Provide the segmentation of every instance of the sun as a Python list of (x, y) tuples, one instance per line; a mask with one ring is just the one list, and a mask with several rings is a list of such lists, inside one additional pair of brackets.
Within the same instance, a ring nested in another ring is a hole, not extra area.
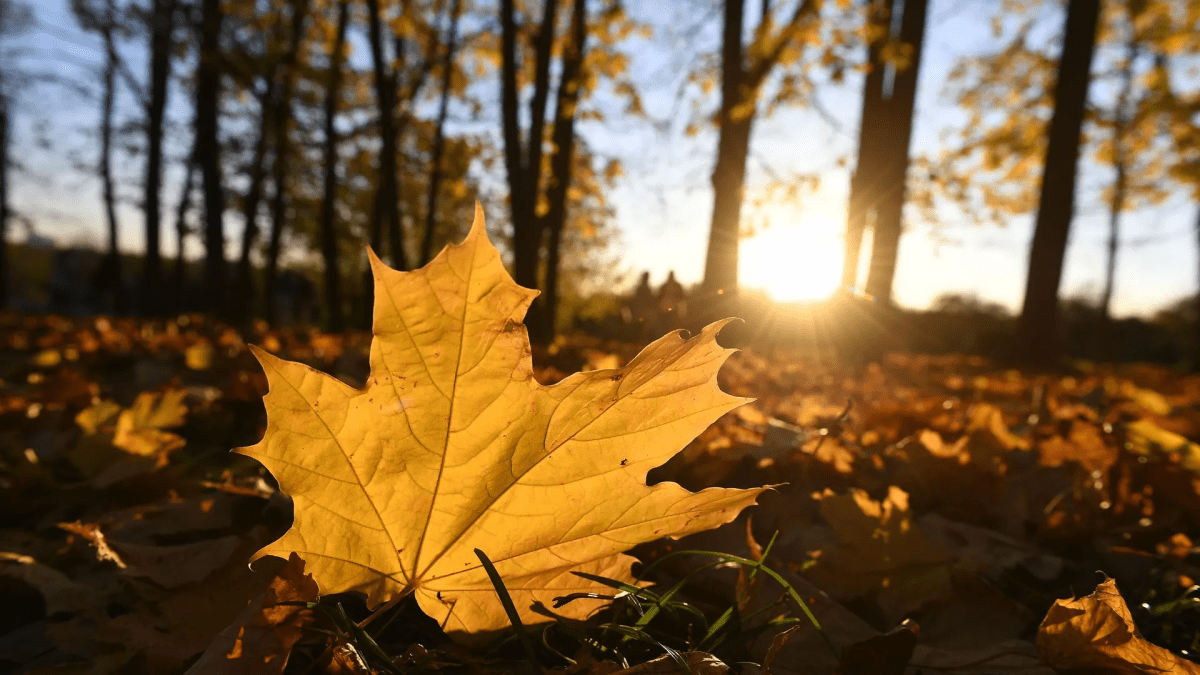
[(802, 212), (782, 208), (770, 214), (770, 224), (751, 237), (742, 241), (739, 250), (740, 285), (746, 289), (763, 289), (773, 300), (785, 302), (822, 300), (832, 295), (840, 283), (844, 246), (841, 235), (844, 227), (835, 224), (842, 221), (825, 209), (806, 209)]

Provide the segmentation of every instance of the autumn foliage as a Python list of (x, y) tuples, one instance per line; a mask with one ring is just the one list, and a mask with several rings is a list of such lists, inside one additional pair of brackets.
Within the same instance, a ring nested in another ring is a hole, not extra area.
[[(0, 589), (6, 598), (0, 660), (24, 672), (204, 673), (518, 671), (530, 665), (565, 673), (724, 672), (741, 662), (777, 673), (911, 673), (1196, 672), (1191, 659), (1200, 636), (1193, 593), (1200, 569), (1192, 537), (1200, 514), (1200, 379), (1155, 368), (1084, 365), (1056, 374), (1000, 369), (982, 358), (894, 354), (857, 368), (752, 346), (738, 354), (718, 344), (719, 323), (689, 337), (672, 333), (643, 348), (580, 336), (533, 351), (520, 321), (533, 295), (509, 279), (479, 215), (468, 236), (418, 271), (397, 273), (375, 260), (375, 328), (371, 336), (255, 327), (250, 335), (191, 316), (165, 323), (6, 316), (3, 327)], [(498, 581), (488, 576), (476, 548), (494, 563)], [(512, 639), (519, 621), (530, 640)]]

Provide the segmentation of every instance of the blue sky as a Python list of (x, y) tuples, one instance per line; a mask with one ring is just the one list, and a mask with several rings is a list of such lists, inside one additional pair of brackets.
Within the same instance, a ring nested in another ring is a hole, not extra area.
[[(583, 123), (581, 132), (596, 153), (621, 159), (626, 173), (612, 195), (620, 237), (618, 251), (629, 280), (646, 269), (657, 283), (672, 269), (685, 285), (701, 278), (712, 199), (710, 181), (716, 133), (684, 134), (685, 118), (695, 115), (690, 98), (677, 99), (682, 74), (695, 65), (695, 51), (716, 49), (719, 37), (716, 17), (682, 45), (679, 31), (700, 21), (696, 2), (630, 2), (625, 3), (633, 17), (654, 27), (655, 37), (630, 44), (632, 72), (650, 117), (671, 122), (661, 127), (619, 114), (617, 102), (599, 96), (595, 104), (609, 112), (604, 121)], [(753, 224), (770, 223), (742, 243), (742, 285), (762, 288), (782, 299), (821, 297), (831, 292), (840, 275), (848, 171), (835, 162), (855, 149), (861, 78), (851, 74), (842, 85), (828, 85), (820, 91), (821, 103), (836, 116), (836, 128), (811, 110), (784, 110), (756, 122), (749, 171), (749, 194), (762, 189), (771, 174), (818, 173), (821, 187), (798, 204), (771, 204), (742, 212)], [(31, 171), (15, 180), (13, 204), (33, 220), (36, 231), (63, 243), (104, 240), (99, 182), (77, 170), (74, 163), (94, 160), (93, 132), (99, 115), (94, 102), (45, 83), (24, 94), (14, 140), (19, 160)], [(952, 223), (935, 233), (911, 214), (902, 240), (895, 287), (897, 302), (908, 307), (925, 307), (942, 292), (964, 292), (1016, 309), (1022, 297), (1031, 220), (1016, 217), (1003, 228)], [(1160, 207), (1126, 216), (1114, 305), (1116, 315), (1145, 314), (1195, 290), (1198, 266), (1194, 229), (1197, 208), (1180, 195)], [(988, 24), (992, 4), (986, 0), (932, 0), (919, 91), (913, 153), (932, 152), (963, 117), (943, 95), (947, 73), (959, 57), (986, 51), (996, 45)], [(38, 0), (39, 28), (14, 43), (29, 50), (23, 62), (32, 69), (97, 83), (93, 68), (102, 61), (98, 38), (80, 32), (64, 0)], [(1103, 279), (1107, 218), (1097, 192), (1106, 177), (1095, 166), (1084, 166), (1064, 278), (1064, 294), (1098, 294)], [(142, 246), (142, 219), (132, 200), (122, 208), (122, 248), (135, 251)], [(181, 127), (191, 120), (190, 101), (178, 86), (173, 92), (167, 115)], [(142, 160), (123, 158), (118, 173), (130, 178), (124, 192), (134, 198)], [(173, 204), (182, 172), (175, 166), (168, 170), (164, 197)], [(145, 69), (140, 46), (129, 47), (130, 65), (139, 76)], [(164, 224), (165, 251), (173, 256), (174, 242), (170, 218)], [(498, 101), (498, 87), (479, 86), (488, 106)], [(241, 222), (230, 214), (231, 250)], [(34, 142), (40, 135), (53, 141), (48, 149)], [(706, 112), (717, 104), (715, 96), (701, 105)], [(1054, 31), (1059, 15), (1051, 13), (1047, 25)], [(171, 146), (170, 155), (179, 158), (185, 149)], [(129, 110), (133, 100), (126, 94), (122, 109)]]

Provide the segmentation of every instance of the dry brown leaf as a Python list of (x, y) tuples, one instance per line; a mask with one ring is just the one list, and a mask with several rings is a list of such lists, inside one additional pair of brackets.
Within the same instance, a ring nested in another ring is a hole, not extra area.
[(1148, 642), (1142, 638), (1113, 579), (1109, 578), (1097, 586), (1095, 593), (1082, 598), (1057, 601), (1050, 609), (1038, 630), (1037, 645), (1042, 658), (1056, 669), (1094, 668), (1118, 674), (1141, 675), (1148, 673), (1173, 673), (1179, 675), (1200, 675), (1200, 666)]
[(279, 604), (285, 602), (315, 602), (318, 596), (318, 587), (310, 575), (304, 575), (305, 562), (293, 553), (285, 566), (261, 595), (253, 600), (231, 624), (223, 630), (195, 664), (186, 672), (190, 675), (263, 675), (283, 673), (291, 648), (302, 636), (302, 629), (313, 621), (312, 611), (304, 607)]

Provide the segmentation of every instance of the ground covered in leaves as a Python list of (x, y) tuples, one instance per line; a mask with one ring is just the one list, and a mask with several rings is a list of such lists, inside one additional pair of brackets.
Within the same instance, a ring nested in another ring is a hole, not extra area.
[[(635, 548), (648, 588), (614, 588), (612, 606), (586, 622), (560, 620), (482, 649), (456, 647), (410, 601), (374, 614), (354, 595), (322, 597), (298, 560), (245, 561), (291, 525), (291, 504), (257, 462), (228, 452), (262, 438), (266, 381), (246, 342), (360, 385), (367, 374), (368, 334), (336, 337), (304, 329), (239, 331), (192, 316), (161, 322), (9, 316), (0, 323), (0, 671), (54, 673), (528, 672), (531, 668), (568, 673), (660, 672), (891, 673), (1052, 673), (1087, 667), (1097, 672), (1200, 672), (1191, 662), (1200, 648), (1200, 551), (1193, 543), (1200, 511), (1200, 406), (1200, 378), (1155, 367), (1078, 364), (1069, 372), (1037, 373), (1003, 370), (979, 358), (891, 355), (878, 364), (849, 368), (792, 354), (745, 351), (729, 360), (719, 378), (725, 391), (758, 400), (723, 417), (650, 479), (676, 481), (689, 488), (778, 486), (733, 523), (677, 542), (660, 542)], [(618, 367), (638, 349), (579, 336), (534, 353), (538, 380), (548, 384), (576, 371)]]

